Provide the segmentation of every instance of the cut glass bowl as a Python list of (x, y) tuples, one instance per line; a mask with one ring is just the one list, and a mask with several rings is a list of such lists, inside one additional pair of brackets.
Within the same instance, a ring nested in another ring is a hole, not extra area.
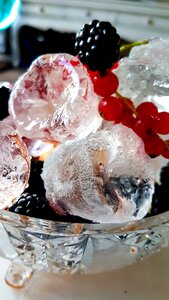
[[(25, 282), (35, 270), (40, 270), (62, 274), (73, 274), (78, 272), (84, 274), (89, 274), (109, 271), (121, 268), (143, 259), (159, 250), (159, 249), (168, 245), (169, 237), (169, 211), (156, 216), (145, 218), (139, 221), (135, 221), (123, 224), (100, 224), (78, 223), (64, 223), (33, 218), (1, 210), (0, 213), (0, 234), (1, 238), (0, 249), (0, 255), (12, 261), (12, 264), (6, 275), (6, 281), (13, 286), (22, 286)], [(18, 271), (20, 275), (18, 283)]]

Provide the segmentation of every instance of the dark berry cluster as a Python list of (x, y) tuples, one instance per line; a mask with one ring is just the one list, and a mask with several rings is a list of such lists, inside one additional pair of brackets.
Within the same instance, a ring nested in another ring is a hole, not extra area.
[(55, 213), (48, 203), (48, 202), (44, 197), (40, 196), (37, 194), (23, 193), (16, 203), (12, 205), (9, 209), (9, 211), (20, 214), (43, 219), (55, 219)]
[(168, 202), (169, 196), (169, 184), (168, 186), (169, 178), (169, 164), (163, 168), (162, 169), (160, 179), (161, 184), (156, 183), (155, 186), (155, 191), (153, 196), (151, 210), (147, 216), (153, 216), (164, 212), (169, 210), (169, 200)]
[(31, 163), (30, 176), (29, 181), (29, 185), (28, 187), (18, 200), (17, 202), (13, 204), (14, 205), (9, 208), (9, 211), (33, 217), (44, 219), (55, 219), (55, 213), (49, 204), (45, 197), (45, 191), (42, 178), (41, 179), (41, 174), (43, 166), (43, 162), (38, 160), (32, 160)]
[(119, 60), (120, 46), (120, 37), (117, 33), (116, 28), (114, 27), (108, 22), (93, 20), (92, 22), (83, 26), (80, 31), (76, 34), (75, 45), (75, 51), (79, 58), (82, 63), (88, 66), (89, 69), (93, 71), (100, 71), (101, 74), (104, 74), (105, 71), (113, 66), (113, 64)]
[(16, 213), (27, 216), (37, 218), (54, 221), (64, 222), (81, 223), (91, 223), (91, 222), (85, 219), (81, 218), (77, 216), (67, 215), (62, 216), (58, 214), (55, 213), (55, 212), (49, 204), (46, 198), (37, 194), (26, 193), (24, 192), (18, 200), (18, 201), (11, 206), (8, 210), (11, 212)]
[(68, 215), (62, 216), (56, 213), (49, 204), (48, 201), (45, 196), (45, 191), (42, 178), (41, 179), (41, 174), (43, 166), (43, 162), (38, 160), (32, 160), (31, 163), (31, 168), (29, 181), (29, 185), (28, 187), (21, 196), (16, 203), (15, 203), (8, 209), (11, 213), (12, 212), (32, 217), (49, 220), (56, 221), (64, 222), (81, 223), (86, 223), (84, 222), (90, 223), (90, 221), (81, 218), (77, 216)]

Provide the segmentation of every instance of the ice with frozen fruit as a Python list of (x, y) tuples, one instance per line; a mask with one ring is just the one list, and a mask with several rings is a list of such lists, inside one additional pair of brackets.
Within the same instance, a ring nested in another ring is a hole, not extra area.
[(81, 140), (71, 141), (66, 142), (53, 150), (44, 163), (42, 175), (46, 192), (46, 196), (50, 204), (56, 212), (63, 214), (67, 213), (100, 223), (120, 223), (143, 218), (146, 214), (151, 204), (154, 182), (154, 176), (149, 157), (145, 152), (143, 142), (131, 129), (119, 124), (96, 132)]
[(169, 39), (158, 38), (160, 39), (153, 39), (148, 42), (148, 44), (137, 47), (133, 47), (130, 52), (129, 57), (122, 58), (119, 62), (119, 67), (114, 71), (117, 75), (119, 80), (119, 90), (123, 95), (132, 99), (135, 103), (137, 105), (145, 101), (150, 101), (154, 103), (158, 107), (159, 111), (165, 111), (169, 112), (169, 67), (168, 69), (169, 53), (168, 49), (169, 47)]
[(1, 121), (0, 124), (0, 154), (1, 152), (0, 159), (0, 209), (8, 207), (11, 203), (15, 202), (27, 186), (29, 177), (30, 169), (30, 157), (26, 146), (16, 133), (14, 128), (9, 125), (5, 122)]
[(14, 87), (10, 96), (9, 105), (10, 114), (13, 118), (20, 135), (30, 139), (42, 139), (48, 141), (63, 141), (67, 139), (80, 138), (84, 137), (97, 130), (101, 123), (101, 118), (98, 112), (98, 97), (94, 92), (93, 85), (89, 76), (85, 68), (78, 58), (71, 55), (62, 53), (63, 54), (48, 54), (38, 57), (32, 64), (28, 70), (23, 76), (19, 78)]

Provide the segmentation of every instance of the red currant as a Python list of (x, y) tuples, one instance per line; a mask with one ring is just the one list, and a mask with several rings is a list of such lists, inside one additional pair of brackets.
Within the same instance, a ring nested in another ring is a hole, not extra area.
[(114, 97), (112, 96), (108, 96), (110, 97), (106, 97), (102, 98), (99, 104), (98, 109), (100, 114), (105, 120), (110, 121), (114, 121), (117, 125), (117, 123), (121, 122), (124, 111), (124, 107), (123, 102), (121, 99), (121, 98)]
[(113, 70), (117, 68), (118, 68), (119, 64), (118, 62), (115, 62), (111, 68), (110, 70), (112, 71)]
[(149, 116), (150, 115), (154, 116), (158, 114), (158, 110), (156, 106), (151, 102), (142, 102), (142, 103), (138, 105), (137, 109), (136, 109), (139, 115), (145, 115), (145, 114)]
[(123, 116), (122, 121), (121, 121), (124, 126), (131, 128), (133, 128), (135, 122), (135, 118), (131, 112), (126, 113), (125, 111), (125, 114)]
[(157, 107), (153, 103), (149, 102), (143, 102), (138, 106), (136, 110), (138, 114), (140, 119), (142, 119), (142, 122), (144, 122), (148, 128), (152, 129), (155, 133), (156, 132), (158, 131), (159, 123), (159, 115)]
[(118, 79), (116, 75), (110, 71), (107, 71), (105, 76), (103, 77), (102, 77), (97, 73), (95, 73), (95, 76), (91, 77), (92, 83), (93, 81), (94, 89), (95, 93), (103, 97), (107, 97), (110, 96), (115, 93), (118, 87), (119, 83)]
[(92, 81), (94, 80), (94, 77), (99, 77), (100, 75), (99, 71), (92, 71), (89, 69), (88, 68), (85, 64), (84, 67), (86, 68), (89, 75)]
[(137, 117), (135, 120), (134, 124), (133, 125), (133, 129), (135, 133), (143, 139), (147, 133), (147, 128), (146, 124), (141, 118)]
[(160, 134), (169, 134), (169, 113), (167, 112), (163, 112), (159, 113), (159, 117), (158, 132)]
[(164, 144), (161, 138), (156, 134), (152, 132), (151, 133), (146, 135), (143, 140), (144, 141), (145, 149), (146, 153), (153, 157), (154, 157), (158, 156), (162, 154), (164, 148)]
[(124, 106), (124, 114), (122, 120), (122, 124), (130, 128), (132, 128), (134, 124), (135, 120), (134, 110), (135, 111), (134, 105), (131, 99), (126, 98), (122, 97), (121, 99), (122, 99)]
[(134, 106), (134, 104), (132, 100), (128, 98), (122, 98), (124, 102), (125, 106), (125, 113), (133, 114), (136, 115), (136, 110)]

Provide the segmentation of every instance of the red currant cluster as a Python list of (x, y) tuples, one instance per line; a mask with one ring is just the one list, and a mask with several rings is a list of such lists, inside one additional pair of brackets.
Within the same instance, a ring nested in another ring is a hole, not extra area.
[(117, 76), (111, 70), (107, 70), (103, 78), (98, 71), (94, 72), (89, 71), (89, 74), (93, 83), (95, 93), (102, 97), (99, 104), (98, 109), (101, 116), (107, 121), (112, 121), (116, 124), (121, 123), (126, 126), (133, 129), (134, 132), (140, 137), (141, 137), (145, 145), (145, 150), (151, 157), (155, 157), (161, 155), (166, 158), (169, 158), (169, 140), (163, 140), (160, 135), (164, 135), (169, 134), (169, 113), (165, 112), (158, 112), (157, 108), (154, 103), (148, 102), (144, 102), (139, 105), (135, 107), (131, 99), (126, 98), (119, 94), (117, 90), (119, 84)]

